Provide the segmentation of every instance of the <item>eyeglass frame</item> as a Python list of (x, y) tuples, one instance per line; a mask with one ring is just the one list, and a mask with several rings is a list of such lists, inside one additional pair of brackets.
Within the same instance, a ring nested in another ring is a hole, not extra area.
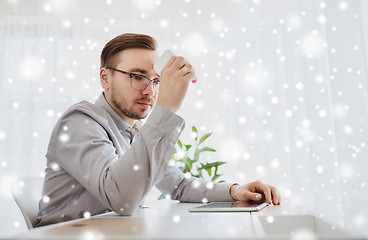
[[(109, 70), (117, 71), (124, 74), (129, 76), (130, 78), (130, 84), (132, 88), (138, 91), (140, 91), (146, 89), (150, 82), (154, 83), (153, 84), (153, 88), (154, 92), (158, 93), (159, 85), (160, 80), (152, 80), (145, 76), (141, 74), (139, 74), (128, 72), (114, 68), (110, 67), (106, 67), (106, 69), (111, 69)], [(142, 77), (147, 80), (144, 87), (141, 89), (134, 88), (132, 83), (133, 79), (134, 76), (138, 76)]]

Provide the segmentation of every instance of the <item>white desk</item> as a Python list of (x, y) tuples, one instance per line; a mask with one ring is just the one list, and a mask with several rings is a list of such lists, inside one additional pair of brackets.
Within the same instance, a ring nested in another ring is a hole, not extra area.
[(167, 200), (161, 200), (145, 208), (140, 208), (132, 217), (122, 217), (114, 213), (110, 213), (92, 217), (88, 219), (77, 220), (38, 228), (14, 237), (13, 239), (91, 239), (97, 240), (102, 239), (364, 239), (352, 236), (324, 222), (298, 207), (286, 204), (279, 206), (269, 206), (259, 212), (250, 213), (246, 212), (204, 213), (190, 213), (188, 209), (202, 204), (183, 203)]

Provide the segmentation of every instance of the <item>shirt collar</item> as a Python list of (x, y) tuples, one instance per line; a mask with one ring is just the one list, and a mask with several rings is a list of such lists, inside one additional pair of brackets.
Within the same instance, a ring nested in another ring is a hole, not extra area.
[(102, 92), (102, 93), (95, 102), (95, 105), (101, 107), (107, 111), (112, 118), (114, 122), (120, 131), (127, 131), (133, 133), (139, 130), (141, 127), (143, 125), (141, 120), (137, 120), (134, 125), (133, 128), (128, 125), (111, 107), (106, 100), (104, 96), (104, 92)]

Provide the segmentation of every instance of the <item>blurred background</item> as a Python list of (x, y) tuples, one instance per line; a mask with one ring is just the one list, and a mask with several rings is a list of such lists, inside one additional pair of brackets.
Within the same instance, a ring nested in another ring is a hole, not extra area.
[(25, 222), (10, 193), (10, 183), (20, 176), (44, 176), (45, 155), (50, 135), (56, 121), (71, 104), (84, 100), (94, 102), (102, 90), (99, 80), (99, 55), (106, 42), (121, 33), (130, 32), (150, 34), (158, 40), (160, 53), (168, 48), (190, 60), (196, 68), (199, 82), (191, 87), (179, 113), (186, 121), (186, 128), (182, 136), (183, 142), (191, 142), (191, 126), (196, 126), (200, 133), (214, 132), (205, 144), (216, 149), (218, 153), (207, 153), (204, 157), (209, 161), (228, 161), (218, 170), (226, 181), (244, 183), (258, 179), (279, 187), (285, 204), (292, 202), (301, 205), (333, 224), (368, 236), (368, 209), (365, 202), (368, 197), (368, 153), (367, 149), (368, 125), (367, 76), (368, 2), (363, 0), (227, 0), (92, 0), (0, 0), (0, 238), (26, 231)]

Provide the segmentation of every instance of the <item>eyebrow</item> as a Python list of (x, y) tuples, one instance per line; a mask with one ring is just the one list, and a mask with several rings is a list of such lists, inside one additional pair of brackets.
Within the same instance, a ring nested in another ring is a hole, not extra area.
[(143, 74), (147, 74), (147, 71), (144, 69), (138, 68), (137, 67), (129, 69), (129, 72), (138, 72)]

